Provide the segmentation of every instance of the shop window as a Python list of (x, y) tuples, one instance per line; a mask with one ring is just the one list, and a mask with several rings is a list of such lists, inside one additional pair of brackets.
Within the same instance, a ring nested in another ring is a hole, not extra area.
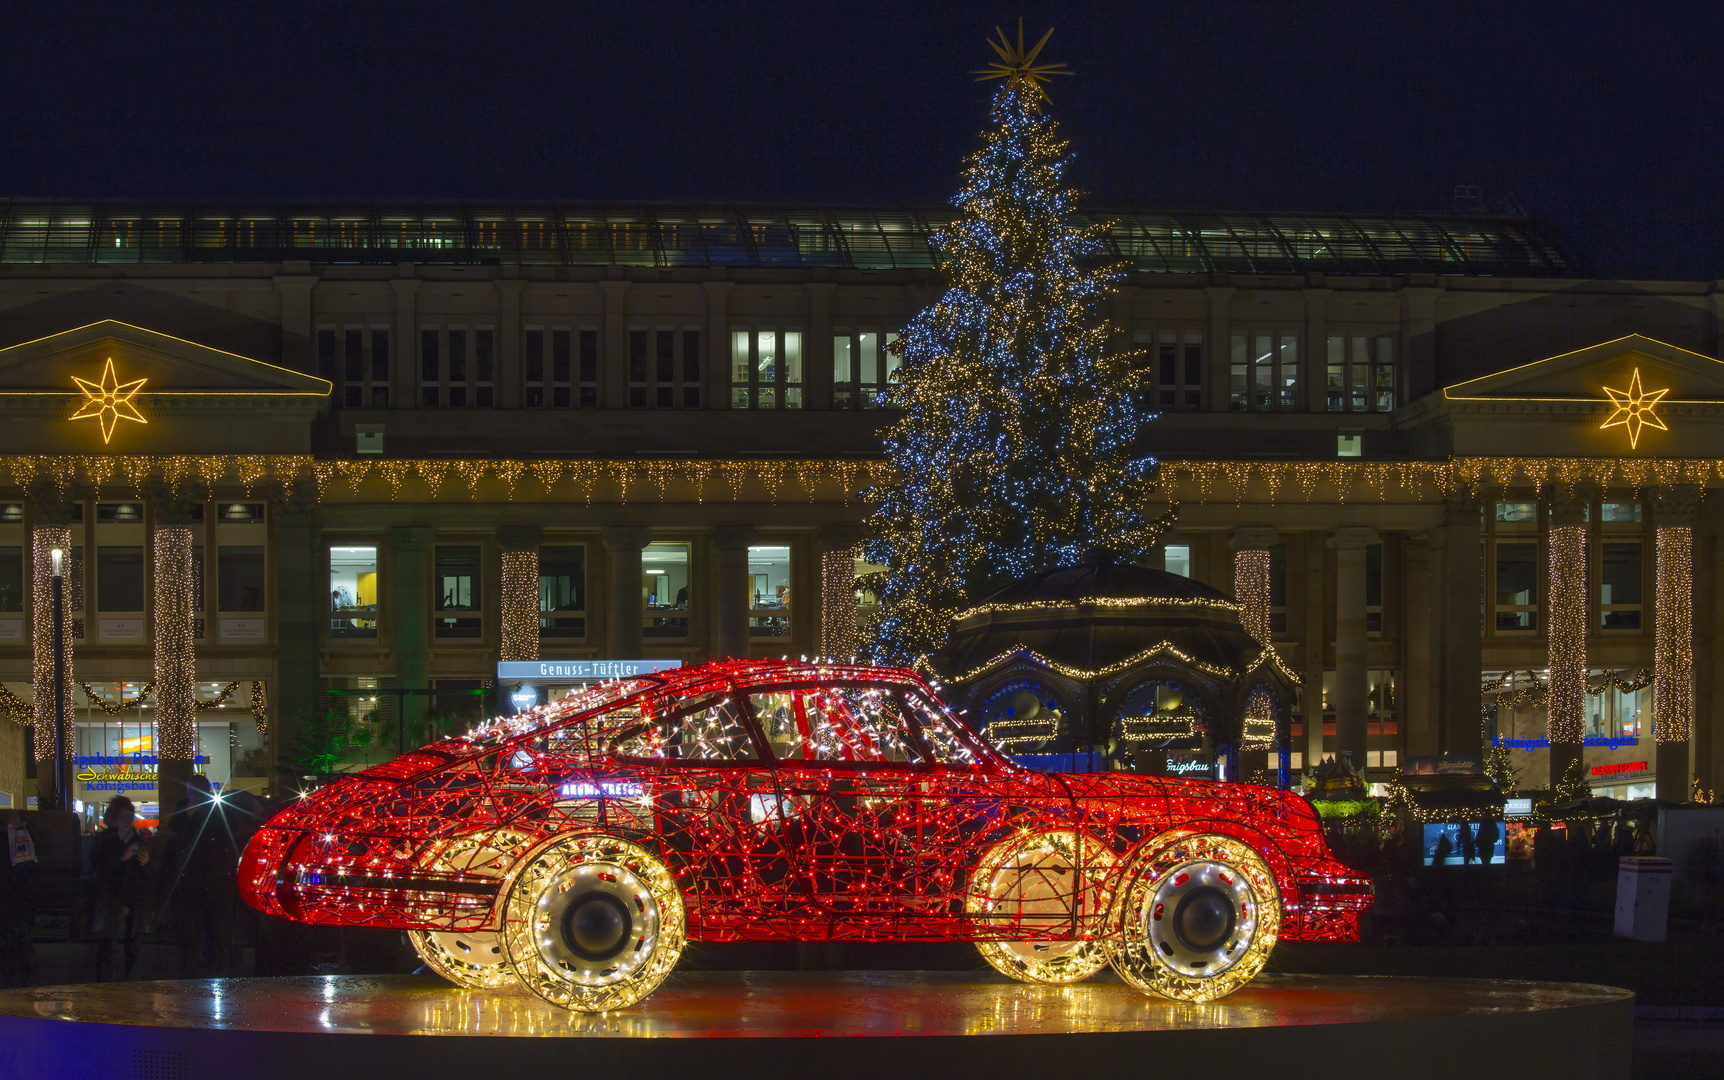
[(19, 612), (23, 611), (24, 585), (24, 567), (23, 548), (19, 546), (0, 546), (0, 612)]
[(643, 638), (686, 638), (689, 633), (690, 592), (689, 571), (690, 560), (689, 545), (685, 543), (652, 543), (643, 548), (642, 556)]
[(1195, 330), (1134, 330), (1134, 345), (1138, 353), (1137, 361), (1142, 381), (1141, 402), (1147, 411), (1200, 411), (1202, 407), (1203, 364), (1203, 334)]
[(1286, 546), (1279, 543), (1270, 546), (1270, 614), (1272, 634), (1285, 634), (1287, 630), (1287, 591)]
[(1163, 550), (1164, 554), (1164, 568), (1166, 572), (1188, 578), (1192, 577), (1191, 558), (1191, 549), (1189, 545), (1166, 545)]
[(1295, 411), (1298, 407), (1299, 379), (1298, 333), (1290, 331), (1235, 331), (1231, 336), (1230, 411)]
[(749, 597), (749, 635), (751, 639), (787, 639), (790, 635), (790, 550), (788, 546), (752, 546), (748, 549)]
[(1601, 545), (1600, 562), (1599, 597), (1601, 628), (1608, 630), (1638, 630), (1642, 628), (1642, 545), (1638, 542), (1606, 542)]
[(218, 546), (218, 609), (223, 612), (251, 612), (264, 610), (265, 584), (265, 549), (261, 546)]
[(1395, 339), (1393, 335), (1333, 334), (1326, 337), (1326, 369), (1325, 405), (1328, 412), (1391, 412), (1395, 407)]
[(585, 617), (585, 547), (578, 545), (542, 546), (539, 551), (540, 638), (561, 638), (580, 639), (586, 636)]
[(873, 409), (881, 404), (880, 397), (896, 379), (901, 360), (890, 347), (899, 339), (898, 333), (873, 330), (841, 330), (835, 332), (833, 340), (834, 375), (834, 407), (840, 409)]
[(690, 328), (679, 331), (666, 327), (656, 329), (634, 328), (629, 331), (629, 408), (640, 409), (698, 408), (700, 404), (700, 330)]
[(1367, 634), (1382, 635), (1384, 628), (1383, 593), (1383, 544), (1377, 543), (1367, 545), (1365, 551), (1365, 621)]
[(330, 562), (331, 638), (377, 638), (378, 595), (378, 571), (377, 548), (373, 546), (339, 546), (329, 548)]
[(1534, 543), (1499, 543), (1495, 546), (1495, 629), (1500, 632), (1530, 632), (1538, 629), (1538, 545)]
[(732, 354), (731, 407), (738, 409), (801, 409), (803, 376), (802, 333), (799, 329), (739, 328), (732, 329)]
[(131, 613), (144, 611), (144, 547), (136, 545), (102, 545), (97, 547), (97, 610), (101, 612), (116, 612)]
[(1606, 502), (1602, 504), (1601, 521), (1610, 524), (1631, 523), (1639, 523), (1643, 521), (1643, 506), (1637, 502)]
[(434, 620), (435, 636), (442, 638), (477, 638), (481, 636), (482, 624), (478, 615), (459, 613), (475, 613), (481, 610), (481, 548), (477, 545), (439, 546), (434, 549)]

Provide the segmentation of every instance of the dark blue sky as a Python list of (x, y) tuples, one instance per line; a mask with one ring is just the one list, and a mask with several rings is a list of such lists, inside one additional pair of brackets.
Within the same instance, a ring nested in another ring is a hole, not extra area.
[(612, 3), (406, 3), (291, 0), (266, 8), (250, 4), (18, 5), (0, 36), (0, 194), (114, 198), (407, 197), (924, 203), (944, 200), (985, 116), (987, 85), (973, 82), (991, 26), (1023, 15), (1030, 30), (1058, 27), (1047, 54), (1077, 70), (1054, 88), (1054, 103), (1078, 154), (1075, 179), (1098, 202), (1236, 209), (1449, 210), (1455, 184), (1477, 184), (1565, 230), (1605, 275), (1724, 278), (1720, 18), (1714, 5), (1222, 3)]

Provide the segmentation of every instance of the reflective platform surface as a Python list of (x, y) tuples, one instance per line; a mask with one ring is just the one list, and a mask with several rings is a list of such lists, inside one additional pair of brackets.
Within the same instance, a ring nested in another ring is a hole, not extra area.
[(272, 978), (63, 986), (0, 992), (0, 1074), (16, 1076), (113, 1052), (162, 1067), (136, 1076), (205, 1075), (213, 1067), (254, 1076), (323, 1075), (331, 1065), (389, 1068), (411, 1065), (423, 1075), (459, 1075), (572, 1062), (643, 1070), (692, 1069), (704, 1076), (747, 1075), (789, 1067), (817, 1069), (823, 1077), (944, 1074), (957, 1063), (1070, 1075), (1189, 1052), (1202, 1053), (1210, 1066), (1274, 1063), (1278, 1077), (1333, 1074), (1335, 1047), (1345, 1046), (1348, 1060), (1392, 1062), (1396, 1076), (1427, 1075), (1626, 1077), (1632, 1025), (1632, 994), (1589, 985), (1437, 979), (1266, 976), (1226, 1000), (1208, 1005), (1178, 1005), (1103, 979), (1068, 987), (1027, 986), (982, 973), (870, 972), (675, 973), (659, 991), (631, 1009), (598, 1016), (566, 1013), (529, 996), (467, 992), (429, 976)]

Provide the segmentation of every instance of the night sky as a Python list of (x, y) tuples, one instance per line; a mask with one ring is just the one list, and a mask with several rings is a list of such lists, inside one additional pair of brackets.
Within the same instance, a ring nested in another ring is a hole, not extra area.
[(1691, 279), (1724, 278), (1720, 53), (1724, 20), (1715, 4), (1574, 4), (1047, 3), (529, 4), (507, 0), (470, 4), (290, 1), (282, 4), (14, 4), (0, 37), (0, 195), (95, 198), (408, 198), (930, 204), (950, 197), (960, 162), (984, 122), (989, 84), (974, 83), (992, 26), (1022, 16), (1030, 33), (1057, 27), (1045, 56), (1076, 69), (1053, 88), (1054, 104), (1078, 155), (1074, 178), (1094, 202), (1189, 208), (1449, 211), (1456, 184), (1482, 185), (1489, 203), (1506, 198), (1568, 233), (1603, 276)]

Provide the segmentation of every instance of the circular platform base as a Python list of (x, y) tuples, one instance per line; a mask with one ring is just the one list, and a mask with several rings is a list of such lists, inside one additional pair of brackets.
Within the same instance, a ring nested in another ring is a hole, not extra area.
[(1369, 1069), (1400, 1077), (1615, 1078), (1628, 1076), (1633, 1017), (1630, 992), (1590, 985), (1440, 979), (1267, 976), (1220, 1003), (1192, 1007), (1145, 996), (1111, 979), (1060, 988), (1023, 985), (974, 973), (872, 972), (674, 974), (659, 991), (632, 1009), (601, 1015), (568, 1014), (529, 996), (465, 992), (430, 977), (308, 977), (77, 985), (0, 992), (0, 1076), (54, 1075), (74, 1065), (123, 1080), (178, 1080), (232, 1073), (267, 1080), (335, 1075), (502, 1076), (515, 1069), (601, 1070), (614, 1077), (760, 1077), (891, 1080), (920, 1076), (1093, 1077), (1183, 1064), (1212, 1076), (1245, 1069), (1281, 1080)]

